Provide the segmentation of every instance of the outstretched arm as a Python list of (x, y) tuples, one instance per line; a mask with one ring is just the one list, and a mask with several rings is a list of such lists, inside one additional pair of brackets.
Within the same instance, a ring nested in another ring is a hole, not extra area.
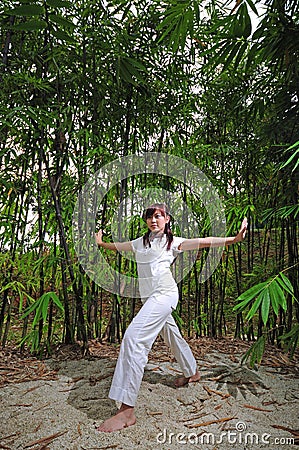
[(106, 249), (117, 251), (131, 251), (133, 250), (131, 242), (111, 242), (113, 243), (104, 242), (102, 239), (103, 234), (102, 230), (99, 230), (98, 233), (95, 233), (95, 240), (98, 247), (102, 247)]
[(235, 237), (209, 237), (203, 238), (187, 239), (182, 242), (179, 247), (179, 250), (187, 251), (190, 250), (195, 250), (203, 248), (216, 247), (222, 247), (230, 245), (239, 242), (243, 241), (245, 237), (247, 228), (247, 219), (245, 218), (242, 223), (240, 230)]

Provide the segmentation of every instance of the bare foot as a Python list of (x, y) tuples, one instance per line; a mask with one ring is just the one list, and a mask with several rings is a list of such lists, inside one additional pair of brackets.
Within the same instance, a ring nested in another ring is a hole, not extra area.
[(100, 432), (111, 432), (120, 430), (133, 425), (136, 423), (136, 418), (134, 412), (134, 408), (126, 405), (122, 405), (119, 411), (115, 415), (108, 419), (103, 422), (96, 430)]
[(198, 371), (196, 371), (196, 372), (193, 376), (189, 377), (180, 377), (174, 381), (176, 382), (174, 383), (176, 387), (180, 387), (184, 386), (189, 383), (196, 382), (198, 382), (200, 379), (200, 375)]

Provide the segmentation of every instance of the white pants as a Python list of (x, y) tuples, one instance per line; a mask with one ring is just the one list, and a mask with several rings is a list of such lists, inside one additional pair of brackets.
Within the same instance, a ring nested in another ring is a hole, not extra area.
[(195, 374), (197, 369), (196, 361), (187, 342), (183, 339), (177, 326), (171, 314), (173, 309), (175, 309), (178, 301), (178, 293), (174, 292), (167, 295), (154, 295), (145, 300), (141, 309), (135, 317), (127, 329), (123, 338), (109, 394), (109, 398), (120, 402), (130, 406), (135, 406), (140, 386), (143, 376), (145, 366), (148, 360), (148, 354), (155, 340), (160, 332), (165, 343), (169, 346), (181, 368), (185, 377), (189, 377)]

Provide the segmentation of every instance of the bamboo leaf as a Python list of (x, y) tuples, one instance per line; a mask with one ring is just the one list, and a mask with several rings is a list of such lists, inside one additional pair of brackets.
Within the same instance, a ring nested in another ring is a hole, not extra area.
[(223, 63), (225, 63), (226, 59), (227, 59), (228, 55), (232, 53), (232, 49), (235, 47), (235, 42), (233, 42), (233, 43), (229, 41), (230, 42), (225, 43), (223, 47), (221, 49), (216, 57), (215, 61), (216, 65)]
[(283, 309), (285, 311), (287, 308), (287, 304), (285, 296), (283, 291), (278, 283), (274, 280), (271, 285), (272, 286), (272, 290), (273, 296), (275, 296), (278, 303)]
[(142, 64), (132, 58), (124, 57), (120, 57), (118, 60), (118, 69), (119, 75), (123, 80), (128, 82), (132, 84), (136, 84), (134, 77), (139, 81), (143, 82), (145, 81), (143, 77), (140, 72), (144, 70), (145, 72), (146, 68)]
[(76, 25), (74, 23), (67, 19), (59, 15), (55, 14), (50, 14), (49, 17), (50, 21), (68, 28), (75, 29), (76, 27)]
[(61, 310), (63, 311), (64, 310), (64, 306), (61, 302), (59, 298), (56, 294), (55, 292), (51, 292), (51, 298), (56, 306)]
[(244, 38), (248, 38), (251, 34), (252, 30), (251, 20), (250, 16), (248, 12), (247, 6), (244, 2), (239, 10), (243, 11), (242, 12), (242, 35)]
[(170, 35), (171, 35), (171, 33), (175, 28), (174, 29), (174, 25), (172, 22), (166, 29), (161, 36), (158, 41), (158, 43), (160, 43), (167, 37)]
[(236, 300), (241, 302), (238, 305), (234, 306), (233, 310), (235, 310), (239, 309), (243, 310), (251, 300), (261, 292), (268, 283), (266, 282), (262, 282), (252, 287), (240, 295)]
[(299, 339), (299, 324), (295, 324), (289, 332), (279, 337), (279, 339), (287, 344), (287, 351), (291, 350), (291, 354), (290, 355), (292, 359), (298, 345)]
[(51, 299), (51, 296), (49, 295), (45, 295), (42, 302), (41, 313), (42, 317), (44, 322), (46, 322), (48, 314), (48, 309), (49, 303)]
[(196, 1), (193, 2), (194, 12), (197, 24), (200, 20), (200, 12), (199, 3)]
[(271, 303), (271, 305), (273, 309), (275, 315), (277, 316), (279, 311), (279, 305), (278, 300), (275, 294), (272, 283), (269, 286), (269, 292)]
[(38, 304), (35, 310), (35, 315), (32, 323), (32, 327), (35, 327), (42, 318), (42, 316), (43, 304), (44, 300), (42, 295), (39, 300)]
[(166, 26), (170, 24), (171, 25), (171, 29), (175, 29), (177, 22), (181, 17), (184, 13), (185, 7), (186, 9), (186, 4), (184, 4), (184, 2), (170, 6), (165, 12), (165, 16), (163, 20), (158, 24), (157, 29), (160, 30), (164, 28)]
[(254, 3), (253, 2), (252, 0), (246, 0), (246, 1), (250, 7), (253, 12), (258, 16), (259, 15)]
[(74, 44), (76, 42), (74, 38), (65, 32), (61, 30), (52, 30), (51, 32), (57, 39), (68, 42), (72, 44)]
[(250, 49), (248, 53), (247, 58), (245, 69), (247, 71), (249, 71), (252, 63), (257, 61), (259, 58), (259, 54), (260, 44), (258, 43), (254, 43), (256, 44), (251, 45)]
[(260, 364), (262, 360), (263, 355), (265, 350), (266, 339), (265, 336), (262, 336), (257, 340), (256, 345), (256, 360), (258, 364)]
[(120, 78), (121, 78), (125, 81), (132, 84), (135, 84), (135, 82), (130, 72), (127, 68), (125, 64), (121, 64), (119, 67), (119, 74)]
[(251, 320), (254, 315), (260, 306), (260, 305), (264, 298), (264, 294), (266, 289), (262, 289), (264, 290), (262, 291), (254, 302), (251, 308), (246, 317), (246, 319)]
[(20, 23), (16, 25), (11, 26), (11, 29), (18, 31), (35, 31), (42, 30), (47, 28), (47, 22), (43, 20), (28, 20), (28, 21)]
[(195, 16), (199, 13), (193, 3), (194, 11), (189, 2), (182, 2), (174, 5), (166, 10), (164, 18), (157, 28), (159, 30), (164, 30), (162, 34), (158, 40), (158, 43), (162, 42), (165, 38), (169, 38), (169, 46), (175, 54), (179, 47), (184, 47), (187, 39), (187, 35), (189, 32), (191, 39), (193, 34), (193, 28), (194, 14)]
[[(299, 141), (296, 142), (290, 146), (285, 150), (286, 152), (291, 149), (298, 147), (299, 147)], [(298, 149), (299, 151), (299, 148)]]
[(231, 48), (230, 52), (227, 57), (224, 63), (222, 70), (224, 72), (229, 66), (231, 62), (232, 62), (236, 55), (238, 51), (239, 44), (235, 42)]
[(29, 5), (21, 5), (13, 9), (5, 11), (5, 13), (10, 15), (13, 16), (28, 16), (28, 17), (41, 15), (45, 13), (44, 7), (37, 5), (33, 5), (27, 4)]
[(147, 70), (147, 68), (139, 61), (133, 58), (128, 57), (127, 59), (126, 57), (127, 62), (128, 60), (130, 64), (140, 70), (146, 72)]
[(30, 314), (39, 307), (40, 301), (40, 299), (37, 299), (33, 304), (26, 309), (24, 313), (21, 317), (22, 320)]
[(182, 48), (185, 44), (187, 32), (186, 25), (186, 21), (185, 23), (184, 17), (181, 17), (178, 22), (174, 31), (172, 38), (172, 40), (173, 44), (172, 49), (175, 54), (180, 46), (181, 44)]
[(70, 1), (62, 0), (46, 0), (46, 4), (49, 6), (56, 8), (68, 8), (72, 7), (72, 3)]
[(167, 26), (167, 28), (172, 29), (174, 29), (176, 25), (176, 20), (181, 14), (181, 8), (173, 7), (172, 9), (165, 12), (165, 16), (163, 20), (157, 26), (157, 30), (161, 30), (165, 27)]
[(239, 65), (241, 60), (248, 46), (247, 42), (245, 42), (241, 44), (237, 55), (236, 56), (234, 64), (235, 70)]
[(256, 363), (260, 365), (265, 349), (265, 345), (266, 341), (265, 336), (261, 336), (249, 349), (243, 356), (241, 360), (242, 363), (250, 358), (250, 367), (253, 368)]
[(39, 335), (38, 330), (32, 330), (31, 335), (31, 351), (33, 352), (38, 350), (39, 346)]
[[(296, 170), (299, 164), (299, 160), (298, 156), (299, 152), (299, 148), (297, 148), (297, 150), (289, 157), (287, 161), (280, 166), (280, 170), (281, 169), (289, 165), (293, 160), (293, 159), (297, 158), (294, 166), (292, 170), (292, 172)], [(297, 147), (299, 147), (299, 141), (298, 141), (286, 149), (286, 152)]]
[(25, 287), (24, 286), (21, 282), (16, 281), (12, 281), (4, 285), (0, 291), (0, 293), (1, 293), (9, 289), (11, 289), (15, 291), (17, 291), (19, 289), (23, 289), (21, 290), (25, 291)]
[(286, 275), (284, 273), (280, 272), (278, 278), (277, 276), (277, 281), (280, 285), (282, 289), (289, 293), (293, 298), (294, 294), (294, 289), (290, 281)]
[(270, 300), (270, 293), (269, 289), (266, 288), (263, 293), (263, 298), (261, 306), (261, 312), (262, 320), (265, 326), (267, 323), (269, 318)]
[(20, 296), (19, 309), (20, 314), (23, 308), (23, 304), (24, 298), (25, 296), (30, 302), (34, 302), (34, 299), (27, 293), (23, 290), (19, 289), (18, 288), (19, 298)]
[(296, 218), (299, 214), (299, 205), (295, 204), (296, 205), (289, 205), (279, 208), (271, 208), (267, 209), (262, 213), (261, 218), (262, 221), (266, 221), (271, 218), (274, 217), (280, 219), (287, 219), (288, 217), (292, 217)]

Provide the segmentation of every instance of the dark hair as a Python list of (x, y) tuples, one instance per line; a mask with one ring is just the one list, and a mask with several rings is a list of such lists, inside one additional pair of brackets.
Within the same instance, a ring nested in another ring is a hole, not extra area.
[[(155, 203), (146, 208), (146, 209), (143, 214), (143, 218), (145, 221), (149, 218), (152, 217), (157, 210), (161, 212), (164, 217), (168, 217), (167, 216), (171, 218), (171, 215), (168, 210), (167, 206), (163, 203)], [(167, 250), (169, 250), (171, 246), (171, 244), (173, 240), (173, 235), (170, 226), (170, 222), (169, 222), (165, 224), (164, 233), (166, 235), (167, 245)], [(150, 241), (150, 230), (148, 230), (143, 237), (143, 242), (144, 246), (151, 246)]]

